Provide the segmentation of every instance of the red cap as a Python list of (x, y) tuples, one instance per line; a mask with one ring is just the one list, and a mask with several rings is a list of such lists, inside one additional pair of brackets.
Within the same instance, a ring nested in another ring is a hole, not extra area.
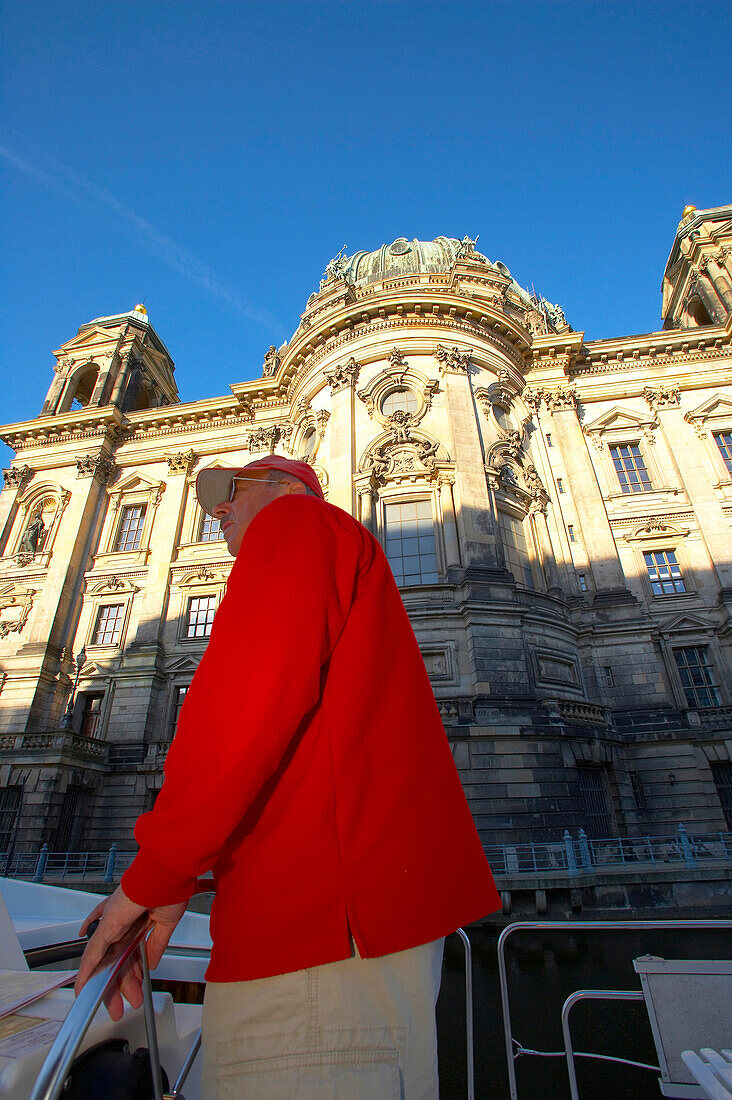
[(209, 515), (213, 515), (213, 509), (222, 502), (230, 499), (234, 476), (245, 476), (252, 471), (272, 469), (287, 473), (297, 478), (323, 500), (323, 491), (314, 469), (307, 463), (277, 455), (270, 455), (255, 460), (240, 468), (231, 468), (215, 467), (200, 471), (196, 481), (196, 495), (201, 506)]

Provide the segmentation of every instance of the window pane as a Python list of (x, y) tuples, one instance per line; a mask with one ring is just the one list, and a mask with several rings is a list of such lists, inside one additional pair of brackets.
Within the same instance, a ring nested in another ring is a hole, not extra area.
[(714, 433), (714, 437), (728, 472), (732, 475), (732, 431)]
[(384, 415), (388, 417), (398, 410), (402, 410), (408, 413), (414, 412), (417, 410), (419, 402), (415, 393), (406, 389), (397, 389), (388, 394), (382, 403), (381, 408)]
[(146, 511), (146, 504), (123, 507), (117, 539), (115, 551), (127, 551), (140, 549)]
[(692, 707), (720, 706), (721, 701), (715, 677), (715, 671), (708, 658), (708, 646), (692, 646), (673, 650), (687, 704)]
[(222, 535), (219, 520), (209, 515), (204, 513), (202, 517), (199, 532), (199, 541), (214, 541), (222, 539)]
[(660, 551), (644, 552), (644, 560), (654, 596), (671, 595), (686, 591), (674, 550), (662, 550)]
[(610, 450), (620, 486), (624, 493), (648, 491), (651, 487), (650, 480), (638, 444), (612, 446)]
[(124, 609), (124, 604), (108, 605), (100, 607), (93, 640), (94, 645), (118, 645)]
[(190, 598), (188, 605), (188, 621), (187, 638), (209, 637), (216, 607), (216, 596), (205, 596)]
[(175, 734), (180, 714), (188, 689), (189, 685), (178, 685), (174, 690), (173, 709), (172, 709), (170, 734), (171, 738)]
[(533, 587), (533, 582), (530, 559), (525, 535), (524, 524), (522, 520), (512, 514), (500, 511), (499, 520), (502, 536), (507, 569), (512, 573), (516, 581), (528, 587)]
[(385, 540), (386, 554), (397, 584), (412, 585), (437, 582), (436, 551), (432, 508), (429, 499), (416, 502), (402, 502), (385, 505), (386, 536)]

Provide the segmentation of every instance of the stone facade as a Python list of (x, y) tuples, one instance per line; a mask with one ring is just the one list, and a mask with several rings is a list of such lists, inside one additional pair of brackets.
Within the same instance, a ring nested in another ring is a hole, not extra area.
[[(732, 827), (732, 534), (732, 207), (684, 212), (663, 281), (664, 329), (654, 333), (589, 342), (569, 326), (560, 308), (519, 288), (504, 265), (488, 261), (469, 240), (406, 241), (332, 260), (289, 343), (266, 352), (261, 378), (231, 386), (231, 394), (186, 404), (178, 398), (172, 360), (142, 308), (86, 324), (55, 353), (58, 365), (39, 417), (1, 429), (16, 454), (0, 502), (0, 848), (31, 852), (44, 843), (59, 850), (130, 846), (134, 819), (154, 801), (180, 703), (204, 649), (212, 612), (223, 594), (231, 561), (194, 500), (195, 476), (209, 465), (240, 465), (270, 451), (308, 459), (318, 473), (328, 500), (355, 515), (382, 541), (400, 583), (477, 825), (486, 844), (560, 839), (567, 828), (594, 836), (666, 835), (681, 823), (698, 834)], [(254, 647), (262, 630), (287, 629), (287, 624), (248, 624)]]

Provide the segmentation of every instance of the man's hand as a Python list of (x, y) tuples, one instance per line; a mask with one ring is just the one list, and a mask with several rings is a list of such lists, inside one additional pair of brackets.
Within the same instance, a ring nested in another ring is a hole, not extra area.
[[(75, 983), (77, 995), (101, 963), (109, 962), (115, 954), (114, 948), (120, 949), (144, 924), (152, 927), (146, 943), (146, 954), (149, 967), (153, 969), (158, 965), (174, 930), (186, 909), (186, 902), (148, 910), (134, 902), (119, 887), (112, 895), (98, 904), (87, 917), (80, 929), (80, 935), (84, 935), (91, 924), (98, 919), (99, 923), (84, 951)], [(135, 1009), (142, 1005), (142, 973), (139, 959), (135, 958), (118, 978), (119, 989), (106, 999), (109, 1016), (115, 1021), (121, 1018), (124, 1010), (122, 994)]]

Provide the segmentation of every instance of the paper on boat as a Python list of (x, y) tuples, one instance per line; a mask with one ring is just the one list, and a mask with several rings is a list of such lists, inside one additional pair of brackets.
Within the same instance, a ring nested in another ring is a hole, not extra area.
[(56, 989), (73, 981), (77, 971), (30, 971), (0, 970), (0, 1020), (21, 1008), (30, 1004)]
[(0, 1020), (0, 1058), (13, 1058), (22, 1057), (41, 1047), (47, 1046), (55, 1037), (61, 1026), (63, 1021), (42, 1019), (20, 1015), (9, 1015)]

